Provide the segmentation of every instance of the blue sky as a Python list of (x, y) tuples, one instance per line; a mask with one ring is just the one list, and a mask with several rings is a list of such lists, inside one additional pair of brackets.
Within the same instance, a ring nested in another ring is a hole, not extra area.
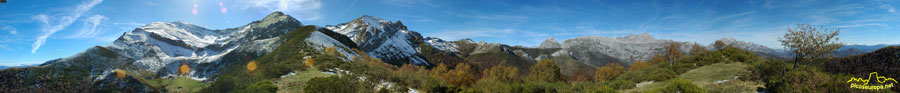
[(109, 44), (123, 33), (152, 22), (162, 22), (183, 21), (214, 29), (221, 29), (240, 26), (262, 18), (273, 11), (283, 11), (309, 25), (332, 25), (346, 22), (364, 15), (370, 15), (394, 21), (400, 20), (411, 30), (419, 32), (424, 36), (453, 40), (465, 38), (481, 41), (527, 46), (536, 46), (549, 36), (561, 41), (582, 36), (601, 36), (616, 37), (634, 34), (647, 33), (656, 38), (696, 42), (702, 44), (708, 44), (720, 38), (730, 37), (740, 40), (753, 42), (774, 48), (782, 48), (775, 39), (784, 34), (786, 27), (800, 23), (818, 25), (841, 30), (840, 42), (856, 44), (900, 44), (899, 11), (895, 11), (898, 1), (864, 0), (701, 0), (602, 0), (592, 1), (570, 0), (446, 0), (442, 1), (422, 0), (385, 0), (381, 1), (369, 0), (7, 0), (9, 3), (0, 3), (0, 65), (34, 64), (57, 58), (68, 57), (93, 46), (101, 46)]

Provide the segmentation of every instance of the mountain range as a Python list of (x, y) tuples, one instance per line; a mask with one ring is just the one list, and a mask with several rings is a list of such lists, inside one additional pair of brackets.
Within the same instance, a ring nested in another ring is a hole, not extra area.
[[(292, 17), (281, 12), (274, 12), (262, 19), (242, 26), (224, 29), (209, 29), (182, 21), (170, 22), (154, 22), (124, 33), (112, 43), (104, 46), (95, 46), (72, 56), (48, 61), (38, 66), (9, 68), (0, 72), (0, 81), (5, 87), (15, 91), (27, 91), (37, 89), (52, 89), (95, 90), (135, 88), (130, 90), (142, 92), (158, 91), (145, 80), (183, 76), (202, 82), (214, 82), (230, 67), (237, 67), (271, 53), (292, 37), (286, 35), (306, 25)], [(346, 61), (355, 60), (362, 53), (377, 58), (386, 63), (397, 66), (411, 64), (433, 67), (443, 64), (451, 65), (465, 61), (473, 63), (476, 69), (484, 69), (496, 65), (507, 65), (525, 69), (539, 60), (547, 59), (555, 61), (561, 66), (564, 75), (585, 74), (609, 63), (617, 63), (627, 66), (636, 61), (650, 61), (653, 56), (665, 53), (664, 46), (670, 43), (679, 43), (683, 54), (687, 54), (695, 46), (704, 47), (698, 49), (714, 49), (711, 44), (704, 46), (696, 43), (652, 38), (649, 34), (632, 35), (616, 37), (582, 36), (560, 42), (550, 36), (537, 47), (511, 46), (499, 43), (477, 42), (470, 39), (451, 41), (433, 37), (424, 37), (417, 32), (410, 30), (400, 21), (391, 21), (372, 16), (365, 15), (347, 22), (334, 25), (316, 26), (303, 41), (315, 50), (310, 52), (323, 52), (330, 48), (341, 54), (338, 59)], [(744, 41), (736, 40), (732, 38), (724, 38), (719, 40), (731, 46), (771, 58), (789, 58), (787, 52)], [(840, 50), (855, 53), (873, 51), (877, 46), (848, 46)], [(116, 73), (123, 71), (132, 73), (122, 79), (115, 79)], [(65, 86), (71, 82), (81, 83), (88, 87)], [(187, 72), (183, 72), (183, 66), (191, 67)], [(46, 77), (48, 78), (33, 79), (37, 77)]]

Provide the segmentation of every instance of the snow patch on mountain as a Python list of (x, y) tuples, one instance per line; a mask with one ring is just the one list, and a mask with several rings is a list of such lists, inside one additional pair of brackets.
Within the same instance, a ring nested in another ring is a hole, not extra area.
[(342, 23), (334, 26), (329, 25), (324, 28), (330, 30), (337, 32), (346, 36), (359, 46), (359, 49), (374, 57), (381, 59), (386, 62), (397, 65), (407, 63), (422, 65), (431, 65), (426, 61), (424, 60), (417, 50), (419, 43), (423, 42), (423, 38), (419, 33), (407, 30), (407, 28), (400, 21), (394, 22), (371, 16), (366, 15), (346, 23)]
[[(282, 43), (285, 39), (278, 37), (294, 29), (301, 27), (302, 23), (291, 17), (280, 12), (274, 12), (261, 20), (252, 22), (246, 25), (238, 27), (218, 30), (212, 30), (181, 21), (171, 22), (154, 22), (125, 33), (111, 44), (104, 46), (110, 50), (127, 57), (135, 59), (134, 65), (143, 70), (156, 72), (160, 71), (158, 76), (167, 76), (174, 75), (178, 67), (182, 64), (188, 64), (192, 66), (189, 76), (193, 79), (200, 80), (205, 80), (217, 71), (221, 63), (227, 63), (233, 60), (222, 60), (225, 55), (235, 52), (250, 54), (256, 54), (252, 56), (260, 56), (273, 50)], [(205, 67), (193, 67), (199, 64), (206, 64)]]
[(426, 37), (425, 39), (425, 43), (429, 45), (434, 47), (435, 48), (440, 50), (443, 51), (447, 52), (452, 53), (458, 52), (458, 46), (454, 43), (448, 42), (450, 41), (445, 41), (441, 39), (433, 37)]
[(318, 31), (315, 31), (311, 33), (309, 37), (305, 39), (305, 41), (313, 45), (316, 50), (324, 50), (325, 47), (330, 47), (328, 46), (334, 47), (343, 55), (345, 56), (340, 59), (347, 61), (351, 61), (354, 57), (358, 56), (356, 52), (348, 49), (348, 46), (342, 44), (338, 41)]

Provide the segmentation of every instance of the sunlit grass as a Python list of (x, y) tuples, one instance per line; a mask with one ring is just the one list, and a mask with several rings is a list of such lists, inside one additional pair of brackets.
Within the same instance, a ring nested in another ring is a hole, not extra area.
[(311, 79), (317, 77), (325, 77), (332, 76), (331, 74), (327, 74), (320, 71), (315, 68), (310, 68), (302, 71), (296, 72), (296, 75), (290, 76), (284, 78), (278, 79), (280, 80), (276, 82), (276, 84), (279, 88), (279, 93), (300, 93), (305, 84), (307, 82)]
[(197, 92), (201, 89), (208, 84), (203, 83), (203, 82), (192, 79), (185, 77), (177, 77), (175, 78), (167, 79), (163, 79), (161, 80), (161, 84), (165, 86), (164, 88), (169, 91), (171, 92), (175, 92), (192, 93)]

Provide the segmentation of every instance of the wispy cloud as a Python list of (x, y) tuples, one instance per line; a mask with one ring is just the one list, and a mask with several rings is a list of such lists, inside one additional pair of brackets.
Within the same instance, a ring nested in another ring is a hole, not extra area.
[(269, 12), (276, 11), (282, 11), (295, 17), (301, 20), (316, 20), (321, 19), (322, 15), (318, 12), (322, 7), (322, 2), (319, 0), (238, 0), (238, 5), (243, 6), (242, 9), (247, 9), (254, 8), (268, 10)]
[(10, 34), (15, 35), (18, 33), (16, 28), (11, 26), (2, 26), (4, 27), (0, 28), (0, 30), (8, 31)]
[(447, 13), (458, 17), (470, 19), (485, 20), (507, 21), (512, 21), (521, 22), (528, 21), (526, 20), (530, 17), (522, 15), (506, 14), (486, 14), (473, 12), (471, 13), (459, 13), (449, 12)]
[(79, 32), (68, 37), (69, 38), (77, 38), (94, 37), (98, 35), (103, 33), (102, 30), (102, 28), (98, 28), (98, 25), (99, 27), (101, 21), (108, 20), (108, 18), (104, 16), (100, 15), (94, 15), (83, 20), (84, 24), (83, 22), (82, 28)]
[(880, 6), (878, 6), (882, 9), (884, 9), (891, 13), (895, 12), (895, 10), (894, 6), (893, 6), (889, 4), (883, 4)]
[(532, 37), (543, 37), (550, 36), (547, 34), (535, 32), (519, 30), (510, 28), (480, 28), (478, 29), (454, 29), (441, 31), (436, 33), (432, 33), (425, 36), (436, 36), (436, 37), (448, 40), (457, 40), (465, 38), (509, 38)]
[(855, 27), (870, 26), (882, 26), (885, 24), (872, 23), (870, 24), (861, 24), (847, 25), (843, 25), (835, 26), (833, 27), (844, 28), (850, 28)]
[(104, 0), (90, 0), (90, 1), (77, 5), (75, 9), (68, 15), (57, 17), (52, 17), (48, 15), (44, 14), (40, 14), (32, 17), (32, 19), (36, 20), (41, 23), (43, 27), (41, 30), (43, 33), (38, 36), (35, 42), (31, 45), (32, 47), (31, 53), (35, 53), (46, 41), (47, 38), (57, 32), (67, 27), (83, 14), (90, 10), (96, 5), (102, 2)]
[(431, 0), (384, 0), (383, 3), (393, 5), (405, 7), (423, 6), (433, 7), (437, 5), (433, 4)]

